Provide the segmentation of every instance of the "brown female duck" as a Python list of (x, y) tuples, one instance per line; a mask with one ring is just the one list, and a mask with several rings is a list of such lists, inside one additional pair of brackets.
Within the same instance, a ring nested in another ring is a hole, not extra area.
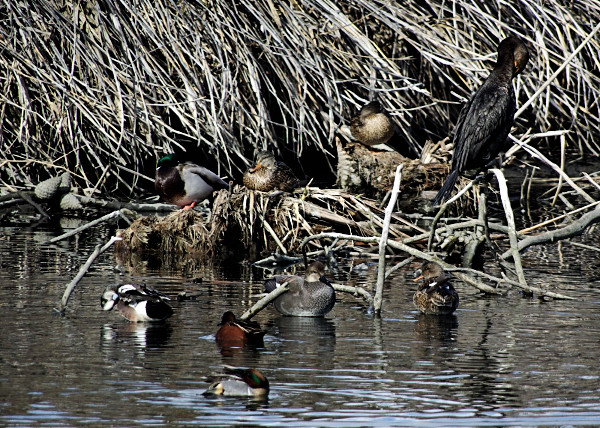
[(440, 265), (434, 262), (424, 262), (420, 269), (415, 272), (415, 281), (424, 280), (413, 297), (413, 302), (421, 312), (425, 314), (442, 315), (450, 315), (455, 311), (459, 303), (459, 296)]
[(284, 163), (276, 160), (272, 153), (264, 151), (257, 153), (255, 166), (247, 170), (243, 176), (243, 182), (246, 187), (251, 190), (255, 190), (267, 192), (274, 190), (280, 190), (290, 192), (295, 188), (299, 186), (299, 181), (290, 168)]

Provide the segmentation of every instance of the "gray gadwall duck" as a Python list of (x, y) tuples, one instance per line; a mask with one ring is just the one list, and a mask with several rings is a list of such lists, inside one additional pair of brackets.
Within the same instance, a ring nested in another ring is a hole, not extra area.
[(188, 161), (182, 162), (176, 154), (170, 154), (163, 157), (158, 161), (155, 178), (155, 190), (162, 199), (171, 204), (179, 206), (185, 209), (191, 209), (198, 203), (209, 197), (214, 191), (222, 189), (228, 189), (229, 185), (216, 174), (206, 168)]
[(152, 288), (142, 285), (124, 284), (126, 285), (109, 285), (101, 297), (101, 303), (102, 309), (106, 311), (111, 310), (116, 306), (120, 314), (131, 322), (158, 321), (162, 321), (169, 317), (173, 314), (173, 309), (164, 301), (170, 299)]
[(497, 61), (491, 73), (481, 86), (464, 106), (458, 117), (453, 139), (454, 151), (450, 173), (434, 200), (432, 205), (439, 205), (452, 191), (459, 176), (471, 169), (483, 170), (493, 163), (505, 146), (508, 135), (514, 121), (514, 116), (516, 109), (516, 99), (511, 80), (524, 69), (529, 59), (528, 51), (522, 41), (514, 37), (508, 37), (499, 44)]
[(281, 275), (266, 281), (265, 286), (266, 291), (270, 292), (284, 284), (288, 284), (289, 290), (275, 299), (273, 303), (277, 311), (284, 315), (293, 316), (320, 317), (331, 311), (335, 303), (335, 292), (330, 282), (324, 275), (324, 265), (320, 262), (313, 262), (308, 267), (305, 276), (287, 275)]
[(273, 190), (280, 190), (290, 192), (300, 185), (298, 178), (294, 174), (292, 170), (284, 163), (276, 160), (272, 153), (266, 151), (262, 151), (257, 154), (255, 166), (247, 170), (243, 176), (243, 182), (246, 187), (251, 190), (256, 190), (265, 192), (269, 192)]
[(457, 309), (459, 302), (459, 296), (442, 268), (438, 263), (432, 262), (424, 262), (421, 267), (415, 273), (415, 282), (423, 280), (413, 297), (413, 302), (422, 313), (436, 315), (450, 315)]
[(206, 395), (215, 395), (230, 396), (245, 397), (266, 398), (269, 393), (269, 381), (257, 370), (252, 368), (248, 369), (235, 368), (225, 367), (225, 373), (231, 376), (212, 383), (203, 394)]

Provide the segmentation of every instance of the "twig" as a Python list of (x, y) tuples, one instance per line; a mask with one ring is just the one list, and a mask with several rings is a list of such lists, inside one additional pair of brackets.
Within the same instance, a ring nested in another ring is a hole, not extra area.
[(32, 200), (32, 199), (27, 192), (19, 191), (17, 191), (17, 195), (24, 200), (37, 210), (43, 217), (50, 218), (50, 217), (41, 206)]
[(104, 246), (97, 245), (95, 249), (86, 262), (80, 269), (78, 273), (74, 279), (69, 283), (63, 295), (61, 302), (60, 309), (56, 311), (59, 312), (63, 316), (71, 294), (75, 287), (88, 271), (90, 267), (97, 257), (105, 251), (117, 241), (121, 240), (121, 238), (113, 236)]
[(398, 196), (402, 174), (403, 164), (399, 164), (396, 169), (393, 187), (389, 202), (385, 210), (384, 223), (383, 221), (382, 231), (379, 243), (379, 265), (374, 303), (374, 309), (376, 316), (380, 315), (382, 301), (383, 289), (385, 277), (385, 254), (387, 245), (389, 229), (393, 210)]
[(427, 250), (432, 251), (433, 239), (435, 235), (436, 225), (448, 206), (457, 200), (480, 180), (480, 176), (479, 176), (472, 180), (452, 198), (445, 202), (441, 205), (438, 212), (434, 218), (431, 224), (431, 228), (429, 236)]
[(494, 173), (498, 182), (501, 198), (505, 213), (508, 227), (508, 232), (511, 249), (510, 249), (514, 262), (519, 282), (523, 287), (527, 287), (520, 256), (518, 248), (518, 239), (516, 233), (516, 229), (514, 221), (514, 215), (510, 203), (510, 199), (508, 193), (508, 189), (506, 184), (506, 180), (501, 170), (497, 169), (491, 169), (490, 171)]
[(365, 290), (364, 288), (360, 287), (347, 286), (345, 285), (332, 283), (332, 286), (336, 292), (343, 292), (355, 295), (359, 295), (365, 299), (370, 307), (373, 303), (373, 299), (370, 293)]
[(138, 217), (137, 213), (127, 209), (121, 209), (108, 214), (101, 217), (86, 224), (61, 235), (53, 238), (46, 242), (46, 244), (54, 243), (76, 234), (80, 232), (96, 225), (103, 222), (111, 219), (115, 217), (121, 217), (130, 224), (131, 222), (130, 217), (134, 218)]
[(600, 204), (600, 200), (569, 212), (543, 222), (525, 229), (518, 231), (519, 234), (524, 234), (549, 224), (563, 219), (569, 216)]
[(514, 116), (516, 118), (520, 116), (527, 107), (532, 104), (535, 99), (546, 90), (546, 89), (562, 72), (568, 65), (571, 61), (587, 44), (595, 35), (600, 29), (600, 22), (588, 35), (572, 53), (564, 60), (562, 65), (558, 68), (534, 94), (530, 96), (528, 100), (518, 109)]
[(242, 320), (247, 320), (251, 318), (267, 306), (271, 302), (279, 296), (284, 293), (288, 291), (289, 287), (288, 282), (285, 282), (276, 288), (264, 297), (259, 300), (250, 308), (238, 318)]
[(90, 204), (100, 206), (106, 208), (118, 210), (123, 208), (135, 211), (162, 212), (170, 212), (178, 209), (176, 206), (168, 204), (158, 203), (136, 204), (138, 203), (125, 203), (114, 201), (108, 201), (80, 195), (75, 195), (83, 205)]
[[(518, 245), (518, 250), (521, 251), (531, 246), (545, 243), (554, 242), (581, 234), (589, 225), (596, 223), (600, 221), (600, 205), (592, 211), (583, 215), (577, 220), (570, 224), (562, 228), (550, 231), (537, 235), (528, 237), (520, 241)], [(510, 250), (502, 254), (502, 258), (507, 259), (511, 257), (511, 252)]]

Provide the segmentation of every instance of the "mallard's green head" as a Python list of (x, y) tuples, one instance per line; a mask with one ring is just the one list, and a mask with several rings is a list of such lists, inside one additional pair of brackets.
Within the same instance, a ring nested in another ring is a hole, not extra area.
[(173, 153), (160, 158), (157, 164), (157, 167), (173, 167), (177, 166), (180, 162), (179, 158), (178, 158), (177, 154)]

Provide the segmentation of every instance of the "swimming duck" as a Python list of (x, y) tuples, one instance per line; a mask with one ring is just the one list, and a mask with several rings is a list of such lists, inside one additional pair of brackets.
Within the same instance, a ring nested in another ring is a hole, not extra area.
[(208, 169), (195, 164), (191, 162), (182, 162), (176, 154), (170, 154), (163, 157), (158, 161), (155, 178), (155, 189), (161, 198), (169, 203), (188, 209), (192, 209), (196, 203), (200, 202), (209, 197), (214, 191), (222, 189), (228, 189), (229, 185), (217, 175)]
[(293, 275), (283, 275), (270, 279), (265, 282), (265, 288), (268, 293), (285, 284), (289, 284), (289, 290), (278, 297), (273, 302), (274, 306), (278, 312), (284, 315), (293, 316), (319, 317), (324, 315), (331, 311), (335, 303), (335, 292), (330, 282), (324, 275), (324, 265), (318, 261), (310, 264), (304, 277)]
[(258, 323), (251, 321), (236, 320), (235, 314), (231, 311), (226, 311), (222, 316), (219, 329), (216, 334), (216, 342), (222, 347), (242, 346), (248, 344), (259, 347), (263, 346), (263, 336), (265, 335), (265, 331), (261, 330)]
[(211, 384), (203, 394), (206, 395), (214, 395), (265, 398), (269, 395), (269, 382), (257, 369), (250, 369), (232, 368), (226, 367), (225, 372), (231, 376)]
[(247, 170), (243, 176), (243, 182), (246, 187), (251, 190), (255, 190), (267, 192), (274, 190), (280, 190), (290, 192), (299, 186), (299, 181), (290, 168), (284, 163), (276, 160), (272, 153), (266, 151), (262, 151), (257, 154), (255, 166)]
[(495, 159), (503, 149), (508, 135), (514, 121), (514, 116), (516, 109), (516, 100), (511, 80), (518, 75), (525, 67), (529, 58), (528, 50), (522, 41), (515, 37), (508, 37), (499, 44), (497, 61), (491, 73), (482, 85), (464, 106), (458, 117), (453, 139), (454, 151), (450, 173), (434, 200), (433, 204), (438, 205), (451, 193), (459, 176), (468, 170), (475, 169), (482, 170), (487, 168)]
[(106, 311), (111, 310), (116, 305), (121, 315), (132, 322), (155, 321), (162, 321), (169, 317), (173, 314), (173, 310), (164, 300), (170, 300), (166, 296), (152, 288), (142, 285), (124, 284), (126, 285), (111, 285), (107, 287), (101, 298), (101, 303), (102, 309)]
[(423, 280), (413, 297), (413, 302), (421, 312), (425, 314), (442, 315), (450, 315), (455, 311), (459, 303), (459, 296), (440, 265), (434, 262), (424, 262), (420, 269), (415, 272), (415, 282)]

